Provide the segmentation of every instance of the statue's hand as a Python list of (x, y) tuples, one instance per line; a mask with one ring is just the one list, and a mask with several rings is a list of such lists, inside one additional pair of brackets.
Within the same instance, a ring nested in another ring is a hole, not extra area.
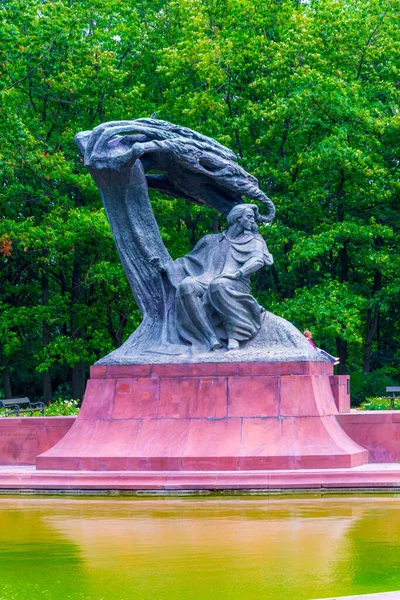
[(165, 273), (166, 272), (166, 268), (164, 264), (162, 262), (161, 258), (157, 256), (149, 258), (149, 262), (155, 269), (161, 273)]
[(216, 279), (221, 278), (233, 279), (234, 280), (239, 279), (242, 275), (241, 271), (239, 270), (234, 273), (224, 273), (217, 277)]

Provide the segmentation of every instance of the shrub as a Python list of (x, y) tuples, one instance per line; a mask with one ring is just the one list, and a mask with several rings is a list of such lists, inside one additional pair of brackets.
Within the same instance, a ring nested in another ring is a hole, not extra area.
[(360, 404), (359, 409), (362, 410), (390, 410), (393, 408), (396, 410), (400, 410), (400, 397), (394, 399), (394, 403), (392, 407), (393, 398), (389, 397), (385, 397), (381, 396), (382, 397), (368, 397), (365, 401)]
[(387, 387), (396, 385), (396, 383), (388, 373), (383, 368), (369, 373), (351, 373), (350, 380), (351, 406), (356, 407), (369, 399), (367, 398), (381, 398)]
[(45, 406), (45, 416), (71, 416), (79, 414), (79, 400), (65, 399), (60, 397), (53, 402), (47, 406)]
[[(79, 400), (67, 399), (59, 397), (53, 402), (44, 408), (44, 416), (73, 416), (78, 414), (80, 409), (79, 404)], [(19, 417), (29, 417), (33, 416), (35, 417), (42, 416), (40, 411), (36, 411), (32, 413), (21, 413)], [(0, 409), (0, 417), (5, 417), (5, 413), (4, 409)]]

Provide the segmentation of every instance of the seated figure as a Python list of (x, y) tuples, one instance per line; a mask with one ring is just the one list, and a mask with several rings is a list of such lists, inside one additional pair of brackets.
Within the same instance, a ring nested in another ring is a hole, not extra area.
[(222, 347), (222, 340), (226, 340), (228, 350), (239, 349), (239, 343), (252, 339), (260, 329), (263, 309), (250, 294), (250, 275), (267, 265), (273, 264), (273, 258), (258, 230), (256, 222), (259, 217), (258, 206), (251, 204), (238, 204), (230, 211), (227, 217), (228, 229), (220, 234), (212, 234), (204, 236), (189, 254), (172, 262), (167, 268), (157, 256), (149, 260), (165, 275), (176, 289), (176, 328), (182, 341), (197, 351), (206, 350), (214, 350)]

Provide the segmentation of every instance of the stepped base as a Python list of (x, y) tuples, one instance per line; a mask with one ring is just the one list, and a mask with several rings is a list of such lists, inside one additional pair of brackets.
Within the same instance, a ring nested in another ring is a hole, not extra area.
[(283, 363), (254, 363), (93, 366), (80, 414), (67, 434), (54, 447), (37, 457), (37, 469), (89, 471), (184, 471), (197, 472), (249, 471), (281, 469), (314, 469), (355, 467), (368, 462), (368, 452), (350, 439), (336, 421), (337, 409), (332, 391), (332, 364), (317, 362), (287, 362)]
[(210, 471), (206, 472), (174, 471), (121, 472), (105, 471), (69, 471), (65, 470), (53, 471), (37, 470), (32, 466), (16, 466), (10, 467), (0, 466), (0, 491), (35, 491), (39, 493), (45, 490), (57, 492), (104, 492), (108, 491), (162, 493), (181, 493), (185, 491), (237, 491), (244, 492), (274, 493), (291, 490), (319, 492), (341, 490), (385, 490), (397, 493), (400, 485), (400, 464), (370, 464), (348, 469), (336, 469), (249, 471)]

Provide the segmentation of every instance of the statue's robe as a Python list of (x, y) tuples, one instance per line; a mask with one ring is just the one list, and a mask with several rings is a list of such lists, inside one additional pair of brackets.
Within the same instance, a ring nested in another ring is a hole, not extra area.
[[(250, 275), (266, 265), (271, 265), (273, 260), (264, 240), (259, 234), (247, 231), (231, 241), (226, 233), (205, 235), (189, 254), (176, 260), (168, 266), (167, 273), (170, 281), (176, 289), (176, 328), (181, 340), (199, 349), (208, 349), (217, 347), (218, 340), (232, 338), (238, 341), (245, 341), (254, 337), (261, 327), (262, 308), (250, 294)], [(236, 273), (240, 276), (235, 279), (225, 277)]]

